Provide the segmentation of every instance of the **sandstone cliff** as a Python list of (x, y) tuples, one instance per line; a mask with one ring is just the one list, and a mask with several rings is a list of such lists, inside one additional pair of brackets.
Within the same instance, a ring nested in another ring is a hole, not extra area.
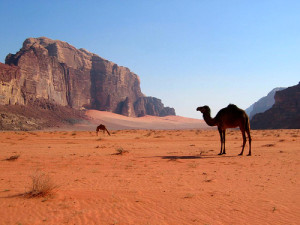
[(263, 113), (256, 114), (251, 121), (251, 127), (254, 129), (300, 129), (300, 81), (299, 84), (288, 88), (281, 91), (277, 91), (275, 94), (275, 104), (270, 109)]
[(8, 104), (13, 105), (18, 104), (23, 106), (40, 99), (63, 106), (67, 106), (77, 109), (86, 108), (112, 112), (132, 117), (148, 115), (164, 116), (169, 115), (175, 115), (175, 110), (164, 106), (159, 99), (144, 96), (140, 88), (140, 81), (138, 76), (125, 67), (120, 66), (84, 49), (77, 49), (65, 42), (53, 40), (44, 37), (40, 38), (29, 38), (24, 41), (23, 46), (17, 54), (9, 54), (6, 58), (5, 64), (0, 64), (0, 105)]
[(258, 114), (256, 113), (260, 113), (264, 112), (269, 109), (274, 105), (275, 101), (274, 97), (276, 92), (285, 89), (280, 87), (279, 88), (275, 88), (267, 94), (268, 95), (261, 98), (256, 102), (250, 106), (250, 107), (245, 110), (249, 116), (250, 119), (252, 119), (254, 115)]

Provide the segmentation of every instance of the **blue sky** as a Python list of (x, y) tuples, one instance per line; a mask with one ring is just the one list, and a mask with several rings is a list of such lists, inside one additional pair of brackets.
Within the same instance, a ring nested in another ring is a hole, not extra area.
[(84, 48), (122, 66), (128, 67), (132, 71), (140, 76), (143, 94), (160, 98), (166, 106), (174, 107), (178, 115), (196, 118), (202, 118), (201, 114), (196, 111), (196, 107), (202, 105), (210, 105), (213, 116), (222, 108), (233, 103), (244, 109), (265, 95), (275, 87), (286, 87), (296, 85), (300, 80), (300, 1), (296, 0), (187, 0), (183, 1), (171, 0), (122, 0), (104, 1), (54, 0), (48, 1), (16, 0), (12, 1), (0, 0), (1, 33), (0, 38), (0, 62), (4, 62), (7, 53), (16, 53), (22, 46), (23, 41), (29, 37), (38, 37), (45, 36), (49, 38), (65, 41), (77, 48)]

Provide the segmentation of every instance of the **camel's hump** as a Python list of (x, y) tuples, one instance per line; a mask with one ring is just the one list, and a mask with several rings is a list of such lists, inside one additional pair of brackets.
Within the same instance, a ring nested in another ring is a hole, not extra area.
[(226, 107), (231, 108), (239, 108), (234, 104), (230, 104)]

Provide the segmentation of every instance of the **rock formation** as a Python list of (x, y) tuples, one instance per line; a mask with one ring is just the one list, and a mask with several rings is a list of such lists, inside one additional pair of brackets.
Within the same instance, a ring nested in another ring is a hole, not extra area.
[(112, 112), (133, 117), (137, 116), (152, 115), (158, 116), (175, 115), (175, 110), (164, 106), (159, 99), (144, 96), (140, 88), (140, 81), (138, 76), (126, 68), (104, 59), (84, 49), (77, 49), (65, 42), (50, 39), (42, 37), (40, 38), (29, 38), (24, 41), (23, 46), (17, 54), (10, 54), (6, 57), (5, 64), (0, 63), (0, 105), (27, 105), (40, 99), (63, 106), (67, 106), (78, 109), (86, 108)]
[(280, 88), (275, 88), (265, 96), (261, 98), (256, 102), (250, 106), (250, 107), (245, 110), (247, 113), (250, 119), (252, 119), (252, 117), (258, 113), (260, 113), (264, 112), (270, 108), (272, 107), (275, 102), (275, 101), (274, 97), (276, 92), (282, 90), (286, 88), (284, 88), (278, 87)]
[(161, 101), (162, 100), (152, 97), (141, 97), (136, 101), (134, 105), (135, 111), (137, 114), (137, 116), (152, 115), (156, 116), (160, 116), (175, 115), (175, 110), (172, 108), (168, 107), (164, 107), (164, 106)]
[(299, 84), (288, 88), (281, 91), (277, 91), (275, 94), (275, 104), (268, 110), (263, 113), (256, 114), (251, 121), (251, 127), (254, 129), (300, 129), (300, 81)]

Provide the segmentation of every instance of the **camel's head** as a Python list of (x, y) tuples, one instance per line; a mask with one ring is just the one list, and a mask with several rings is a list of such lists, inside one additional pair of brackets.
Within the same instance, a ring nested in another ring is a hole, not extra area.
[(201, 112), (202, 114), (206, 113), (210, 113), (210, 108), (209, 107), (205, 105), (205, 106), (198, 107), (196, 110)]

